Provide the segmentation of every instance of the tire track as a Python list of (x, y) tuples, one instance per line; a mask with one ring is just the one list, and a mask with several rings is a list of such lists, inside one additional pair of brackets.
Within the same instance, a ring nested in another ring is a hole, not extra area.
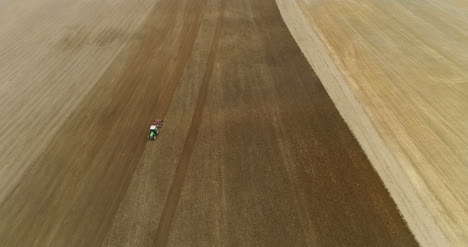
[(212, 76), (222, 29), (224, 15), (225, 1), (223, 0), (221, 4), (216, 27), (215, 32), (213, 37), (205, 71), (202, 80), (198, 98), (187, 137), (186, 138), (182, 154), (176, 169), (174, 177), (161, 217), (156, 234), (154, 244), (156, 246), (166, 246), (169, 238), (171, 224), (177, 208), (186, 175), (190, 162), (190, 160), (198, 134), (198, 130), (200, 125), (204, 106), (207, 98), (209, 85)]
[[(192, 9), (191, 13), (197, 14), (195, 21), (191, 25), (191, 27), (186, 35), (189, 37), (184, 40), (187, 40), (182, 48), (186, 52), (182, 52), (183, 55), (176, 58), (175, 61), (184, 61), (183, 63), (179, 63), (179, 65), (173, 70), (171, 72), (169, 79), (167, 79), (171, 82), (166, 83), (162, 94), (159, 95), (156, 114), (162, 118), (160, 119), (164, 119), (166, 115), (171, 103), (176, 90), (178, 86), (178, 83), (183, 75), (183, 71), (187, 63), (192, 52), (193, 47), (195, 43), (201, 24), (203, 16), (203, 10), (206, 4), (206, 0), (203, 0), (202, 4), (198, 4), (196, 8), (189, 7)], [(196, 3), (199, 1), (189, 1), (192, 3)]]

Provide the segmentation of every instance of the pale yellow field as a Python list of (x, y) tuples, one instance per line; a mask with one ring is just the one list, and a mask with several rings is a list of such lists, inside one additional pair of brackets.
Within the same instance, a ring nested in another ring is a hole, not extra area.
[[(289, 31), (274, 0), (0, 0), (0, 246), (282, 246), (417, 246), (416, 240), (376, 171), (380, 174), (421, 243), (432, 241), (437, 245), (463, 244), (466, 239), (466, 179), (466, 150), (461, 147), (466, 144), (466, 93), (463, 16), (458, 13), (444, 17), (451, 23), (430, 41), (422, 39), (430, 26), (445, 23), (431, 18), (432, 9), (413, 4), (392, 12), (401, 16), (384, 15), (385, 9), (398, 7), (397, 3), (380, 5), (379, 1), (297, 1), (300, 5), (282, 5), (281, 11), (293, 11), (315, 7), (301, 15), (305, 25), (292, 25), (296, 20), (284, 15), (292, 30), (326, 88), (314, 72)], [(148, 126), (155, 119), (165, 119), (157, 141), (147, 141)], [(372, 165), (335, 106), (332, 98), (368, 153)], [(436, 46), (451, 35), (453, 47)], [(399, 36), (404, 28), (412, 28), (413, 36)], [(429, 91), (437, 95), (431, 101), (425, 97)], [(418, 55), (427, 59), (400, 60)], [(402, 19), (408, 22), (390, 22), (386, 18)], [(308, 41), (316, 41), (313, 47), (303, 46)], [(382, 63), (397, 58), (401, 63)], [(377, 56), (373, 50), (387, 51)]]
[(425, 246), (468, 246), (468, 5), (467, 1), (443, 0), (407, 1), (401, 0), (391, 1), (375, 0), (353, 1), (331, 0), (277, 0), (281, 13), (293, 35), (327, 90), (342, 115), (354, 133), (382, 179), (419, 242)]

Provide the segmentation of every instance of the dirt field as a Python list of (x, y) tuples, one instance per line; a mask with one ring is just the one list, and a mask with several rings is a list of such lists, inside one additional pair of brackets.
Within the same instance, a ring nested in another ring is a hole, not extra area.
[[(112, 1), (70, 0), (10, 1), (0, 2), (0, 241), (1, 246), (411, 246), (417, 245), (385, 188), (291, 36), (282, 20), (274, 0), (118, 0)], [(156, 142), (147, 142), (146, 137), (148, 125), (154, 118), (164, 118), (165, 124)]]

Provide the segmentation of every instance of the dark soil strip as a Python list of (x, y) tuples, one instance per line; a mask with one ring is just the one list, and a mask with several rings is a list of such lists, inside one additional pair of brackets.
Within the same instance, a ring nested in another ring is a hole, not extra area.
[(209, 84), (212, 75), (222, 29), (225, 2), (223, 0), (218, 18), (215, 32), (213, 38), (205, 72), (203, 76), (198, 98), (188, 135), (186, 138), (182, 154), (176, 170), (171, 188), (169, 192), (156, 234), (155, 241), (155, 246), (166, 246), (170, 232), (170, 228), (180, 197), (181, 192), (184, 182), (192, 153), (197, 139), (198, 131), (201, 121), (204, 107), (208, 93)]

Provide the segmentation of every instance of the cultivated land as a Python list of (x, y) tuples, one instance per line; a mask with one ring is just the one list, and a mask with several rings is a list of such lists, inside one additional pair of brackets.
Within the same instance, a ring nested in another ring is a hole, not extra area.
[[(416, 246), (415, 241), (384, 186), (284, 24), (274, 0), (116, 0), (112, 1), (70, 0), (6, 0), (0, 4), (0, 246), (326, 246)], [(146, 141), (147, 125), (155, 118), (164, 118), (165, 124), (156, 142)]]
[(468, 246), (468, 27), (468, 5), (467, 1), (451, 0), (392, 1), (374, 0), (353, 1), (331, 0), (277, 0), (283, 17), (295, 38), (344, 118), (356, 136), (396, 202), (410, 228), (420, 243), (425, 246)]

